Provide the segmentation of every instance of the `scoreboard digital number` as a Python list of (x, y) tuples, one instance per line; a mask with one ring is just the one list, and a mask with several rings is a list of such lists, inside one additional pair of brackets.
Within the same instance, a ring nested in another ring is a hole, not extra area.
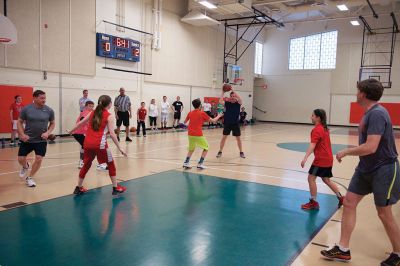
[(96, 54), (98, 56), (116, 59), (129, 61), (136, 62), (140, 62), (140, 42), (131, 39), (118, 37), (106, 34), (101, 33), (97, 33), (96, 36), (97, 41)]

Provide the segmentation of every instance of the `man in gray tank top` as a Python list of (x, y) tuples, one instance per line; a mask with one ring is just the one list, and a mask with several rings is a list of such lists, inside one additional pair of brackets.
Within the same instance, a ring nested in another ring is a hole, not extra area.
[[(18, 154), (18, 161), (21, 166), (20, 177), (25, 179), (26, 185), (29, 187), (35, 187), (36, 183), (33, 179), (34, 176), (40, 168), (44, 155), (45, 157), (47, 146), (47, 139), (55, 127), (54, 112), (51, 108), (45, 105), (46, 99), (46, 93), (40, 90), (36, 90), (33, 94), (33, 103), (23, 108), (17, 123), (19, 136), (20, 136), (21, 144)], [(33, 151), (35, 152), (35, 160), (29, 175), (25, 178), (28, 171), (29, 165), (26, 159), (27, 155)], [(22, 126), (25, 122), (25, 128)]]
[(373, 193), (375, 203), (379, 218), (383, 224), (392, 245), (393, 251), (387, 259), (380, 264), (383, 266), (400, 265), (400, 231), (392, 212), (392, 206), (400, 199), (400, 175), (398, 158), (391, 119), (386, 109), (377, 103), (383, 94), (383, 87), (381, 83), (374, 79), (368, 79), (358, 83), (357, 102), (363, 108), (365, 112), (359, 127), (359, 146), (342, 150), (335, 156), (340, 163), (345, 156), (359, 156), (360, 161), (351, 180), (344, 202), (344, 207), (341, 228), (341, 235), (339, 244), (328, 250), (321, 251), (321, 254), (326, 258), (333, 260), (349, 261), (351, 258), (349, 244), (351, 236), (356, 224), (356, 207), (366, 194)]

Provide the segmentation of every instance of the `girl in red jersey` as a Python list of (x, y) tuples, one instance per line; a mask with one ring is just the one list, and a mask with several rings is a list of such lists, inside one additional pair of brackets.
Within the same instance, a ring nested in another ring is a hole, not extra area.
[(94, 112), (82, 119), (70, 132), (72, 132), (88, 121), (89, 121), (89, 124), (84, 142), (84, 155), (83, 166), (79, 173), (78, 186), (77, 185), (73, 193), (79, 195), (89, 191), (81, 185), (95, 157), (97, 157), (99, 163), (107, 163), (109, 173), (113, 186), (112, 194), (115, 195), (125, 192), (126, 188), (117, 184), (116, 171), (115, 165), (112, 156), (111, 151), (108, 149), (107, 138), (108, 133), (120, 152), (125, 156), (127, 156), (124, 150), (120, 146), (114, 131), (114, 120), (109, 111), (112, 106), (111, 98), (107, 95), (103, 95), (99, 97), (98, 104)]
[(310, 169), (308, 179), (311, 197), (308, 203), (302, 205), (301, 208), (306, 210), (311, 209), (319, 209), (319, 205), (316, 200), (317, 196), (317, 189), (316, 180), (317, 176), (321, 177), (323, 181), (336, 195), (339, 201), (338, 208), (342, 207), (343, 201), (343, 197), (340, 193), (338, 187), (330, 179), (332, 176), (333, 156), (331, 146), (329, 131), (327, 125), (327, 119), (326, 112), (322, 109), (315, 109), (311, 117), (312, 122), (315, 126), (311, 133), (311, 142), (301, 163), (301, 167), (303, 168), (309, 156), (314, 152), (314, 160)]

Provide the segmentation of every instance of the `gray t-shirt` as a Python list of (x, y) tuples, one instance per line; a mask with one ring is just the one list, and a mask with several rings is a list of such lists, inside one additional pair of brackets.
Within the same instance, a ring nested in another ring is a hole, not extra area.
[(360, 161), (357, 168), (361, 173), (369, 173), (374, 171), (384, 165), (396, 161), (398, 154), (396, 148), (394, 134), (391, 119), (386, 109), (380, 105), (378, 103), (365, 113), (359, 126), (359, 145), (366, 143), (368, 135), (380, 135), (381, 139), (376, 152), (372, 154), (364, 156), (360, 156)]
[(41, 136), (43, 133), (47, 131), (49, 122), (54, 120), (54, 111), (49, 107), (45, 105), (39, 108), (34, 105), (35, 104), (30, 104), (23, 108), (20, 114), (20, 118), (25, 121), (25, 134), (29, 136), (28, 142), (33, 143), (46, 142), (46, 140), (42, 139)]

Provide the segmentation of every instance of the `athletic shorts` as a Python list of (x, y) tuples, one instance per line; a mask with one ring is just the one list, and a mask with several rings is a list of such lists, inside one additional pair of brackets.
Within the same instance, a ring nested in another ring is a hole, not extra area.
[(213, 116), (211, 111), (207, 111), (205, 112), (209, 117), (214, 118), (214, 116)]
[(150, 126), (154, 126), (152, 125), (156, 126), (157, 117), (153, 117), (149, 116), (150, 124)]
[(74, 139), (80, 144), (83, 149), (84, 139), (85, 141), (85, 135), (81, 134), (73, 134)]
[(118, 118), (116, 122), (117, 127), (119, 127), (123, 124), (126, 127), (130, 126), (129, 125), (129, 113), (128, 111), (124, 112), (122, 112), (118, 111), (117, 114)]
[(181, 118), (181, 112), (174, 112), (174, 119), (180, 120)]
[(12, 124), (12, 128), (13, 130), (17, 130), (17, 124), (18, 120), (13, 120)]
[(242, 135), (241, 134), (239, 123), (235, 124), (224, 124), (223, 135), (230, 135), (231, 131), (232, 133), (232, 135), (237, 137)]
[(161, 117), (161, 122), (167, 122), (168, 113), (161, 113), (160, 119)]
[(397, 159), (395, 162), (388, 164), (382, 166), (373, 172), (369, 173), (361, 173), (357, 168), (351, 180), (348, 190), (349, 191), (359, 195), (366, 195), (373, 192), (374, 197), (375, 205), (382, 207), (394, 204), (399, 200), (400, 196), (400, 176), (399, 163)]
[(203, 136), (188, 136), (189, 144), (188, 150), (190, 151), (194, 151), (196, 147), (198, 147), (204, 150), (208, 151), (209, 147), (209, 145), (205, 137)]
[(47, 149), (47, 142), (32, 143), (26, 142), (21, 142), (18, 153), (18, 156), (25, 157), (33, 151), (35, 152), (35, 154), (40, 156), (45, 157), (45, 156)]
[(308, 173), (311, 175), (324, 178), (330, 178), (333, 176), (332, 171), (332, 167), (321, 167), (313, 165), (310, 168)]

